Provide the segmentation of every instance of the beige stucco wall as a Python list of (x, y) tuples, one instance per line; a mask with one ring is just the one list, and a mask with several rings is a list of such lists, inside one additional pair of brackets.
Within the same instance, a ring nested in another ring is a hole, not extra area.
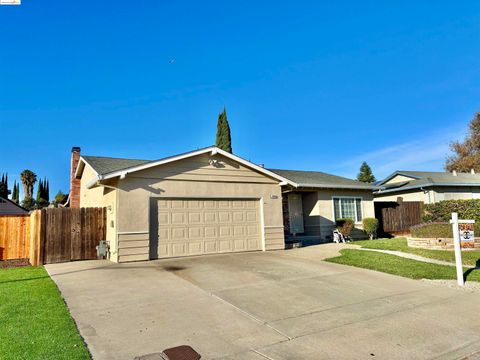
[(374, 194), (374, 200), (377, 201), (393, 201), (391, 202), (397, 201), (398, 197), (402, 197), (404, 201), (420, 201), (426, 204), (434, 202), (435, 195), (433, 190), (427, 190), (426, 192), (416, 189), (410, 191), (406, 191), (390, 192), (385, 194), (379, 193)]
[[(305, 235), (318, 236), (324, 239), (330, 239), (335, 226), (333, 203), (333, 197), (353, 197), (362, 198), (362, 214), (363, 218), (370, 217), (375, 217), (373, 197), (371, 190), (360, 190), (322, 189), (324, 190), (302, 192), (303, 198), (304, 225), (305, 231)], [(356, 231), (352, 232), (352, 237), (365, 237), (362, 230), (363, 226), (361, 222), (355, 224)]]
[(435, 198), (435, 202), (446, 200), (453, 200), (472, 199), (476, 199), (480, 198), (480, 187), (434, 187)]
[(393, 184), (402, 182), (409, 181), (413, 180), (414, 178), (401, 175), (397, 175), (395, 176), (385, 183), (386, 184)]
[(402, 197), (404, 201), (421, 201), (427, 204), (433, 203), (445, 200), (450, 200), (473, 199), (480, 198), (480, 187), (459, 187), (450, 186), (446, 187), (438, 187), (428, 188), (425, 192), (417, 189), (413, 189), (409, 191), (401, 191), (383, 194), (381, 192), (374, 195), (376, 201), (397, 201), (397, 197)]
[[(107, 217), (106, 240), (109, 242), (111, 254), (114, 254), (111, 260), (116, 261), (116, 252), (117, 248), (116, 233), (116, 224), (117, 190), (101, 186), (90, 189), (86, 189), (86, 184), (96, 176), (96, 174), (89, 166), (85, 166), (80, 181), (80, 207), (107, 207)], [(108, 183), (111, 186), (116, 186), (116, 181)]]
[[(137, 172), (127, 175), (125, 179), (119, 181), (117, 223), (117, 227), (119, 243), (118, 249), (119, 261), (143, 260), (148, 259), (148, 241), (152, 231), (149, 220), (151, 206), (155, 206), (155, 199), (180, 197), (187, 198), (248, 198), (263, 199), (263, 213), (266, 250), (284, 248), (281, 190), (279, 182), (219, 155), (215, 156), (216, 163), (211, 163), (212, 158), (205, 154)], [(133, 241), (138, 241), (138, 247), (136, 251), (132, 250)], [(122, 250), (123, 244), (129, 244), (129, 250)]]
[[(329, 189), (318, 191), (318, 212), (320, 224), (321, 238), (332, 237), (332, 232), (335, 227), (333, 204), (333, 197), (358, 197), (362, 198), (362, 212), (363, 218), (374, 218), (375, 215), (372, 190), (351, 190)], [(351, 237), (363, 237), (363, 232), (361, 231), (354, 231)], [(354, 228), (361, 230), (364, 226), (360, 223), (356, 223)]]

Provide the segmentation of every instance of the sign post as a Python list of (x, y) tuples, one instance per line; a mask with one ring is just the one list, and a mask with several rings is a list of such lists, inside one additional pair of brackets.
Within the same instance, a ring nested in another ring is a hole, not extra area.
[(452, 213), (452, 217), (451, 221), (454, 241), (455, 259), (456, 264), (457, 282), (459, 286), (464, 286), (463, 270), (461, 254), (461, 248), (470, 249), (474, 247), (474, 220), (458, 220), (458, 213)]

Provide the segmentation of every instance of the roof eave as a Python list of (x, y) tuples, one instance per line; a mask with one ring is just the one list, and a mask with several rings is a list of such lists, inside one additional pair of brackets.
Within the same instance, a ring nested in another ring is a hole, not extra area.
[(442, 183), (434, 183), (422, 184), (404, 187), (405, 188), (399, 188), (384, 190), (380, 189), (374, 193), (378, 195), (381, 194), (397, 192), (414, 189), (418, 189), (423, 188), (437, 186), (462, 186), (469, 187), (480, 186), (480, 183), (452, 183), (444, 182)]
[(380, 188), (376, 186), (349, 185), (329, 184), (299, 184), (298, 187), (300, 188), (304, 187), (305, 188), (323, 188), (342, 189), (346, 189), (365, 190), (372, 190)]

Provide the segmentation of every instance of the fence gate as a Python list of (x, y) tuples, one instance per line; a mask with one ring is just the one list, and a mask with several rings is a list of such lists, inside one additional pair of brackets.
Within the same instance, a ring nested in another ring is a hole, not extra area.
[(45, 225), (43, 249), (43, 261), (45, 264), (52, 263), (67, 262), (73, 260), (88, 260), (97, 258), (96, 251), (96, 247), (100, 240), (104, 240), (106, 236), (106, 208), (52, 208), (42, 210), (42, 217), (45, 217), (44, 223)]
[(374, 202), (375, 208), (375, 216), (379, 221), (379, 236), (392, 235), (400, 235), (410, 233), (410, 227), (421, 223), (423, 202), (416, 202), (398, 201), (396, 202)]

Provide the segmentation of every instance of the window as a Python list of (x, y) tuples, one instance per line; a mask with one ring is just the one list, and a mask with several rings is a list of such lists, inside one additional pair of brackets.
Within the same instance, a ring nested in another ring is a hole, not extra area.
[(357, 223), (362, 221), (362, 198), (344, 197), (334, 197), (333, 200), (334, 216), (335, 220), (342, 218), (348, 218), (352, 219)]

